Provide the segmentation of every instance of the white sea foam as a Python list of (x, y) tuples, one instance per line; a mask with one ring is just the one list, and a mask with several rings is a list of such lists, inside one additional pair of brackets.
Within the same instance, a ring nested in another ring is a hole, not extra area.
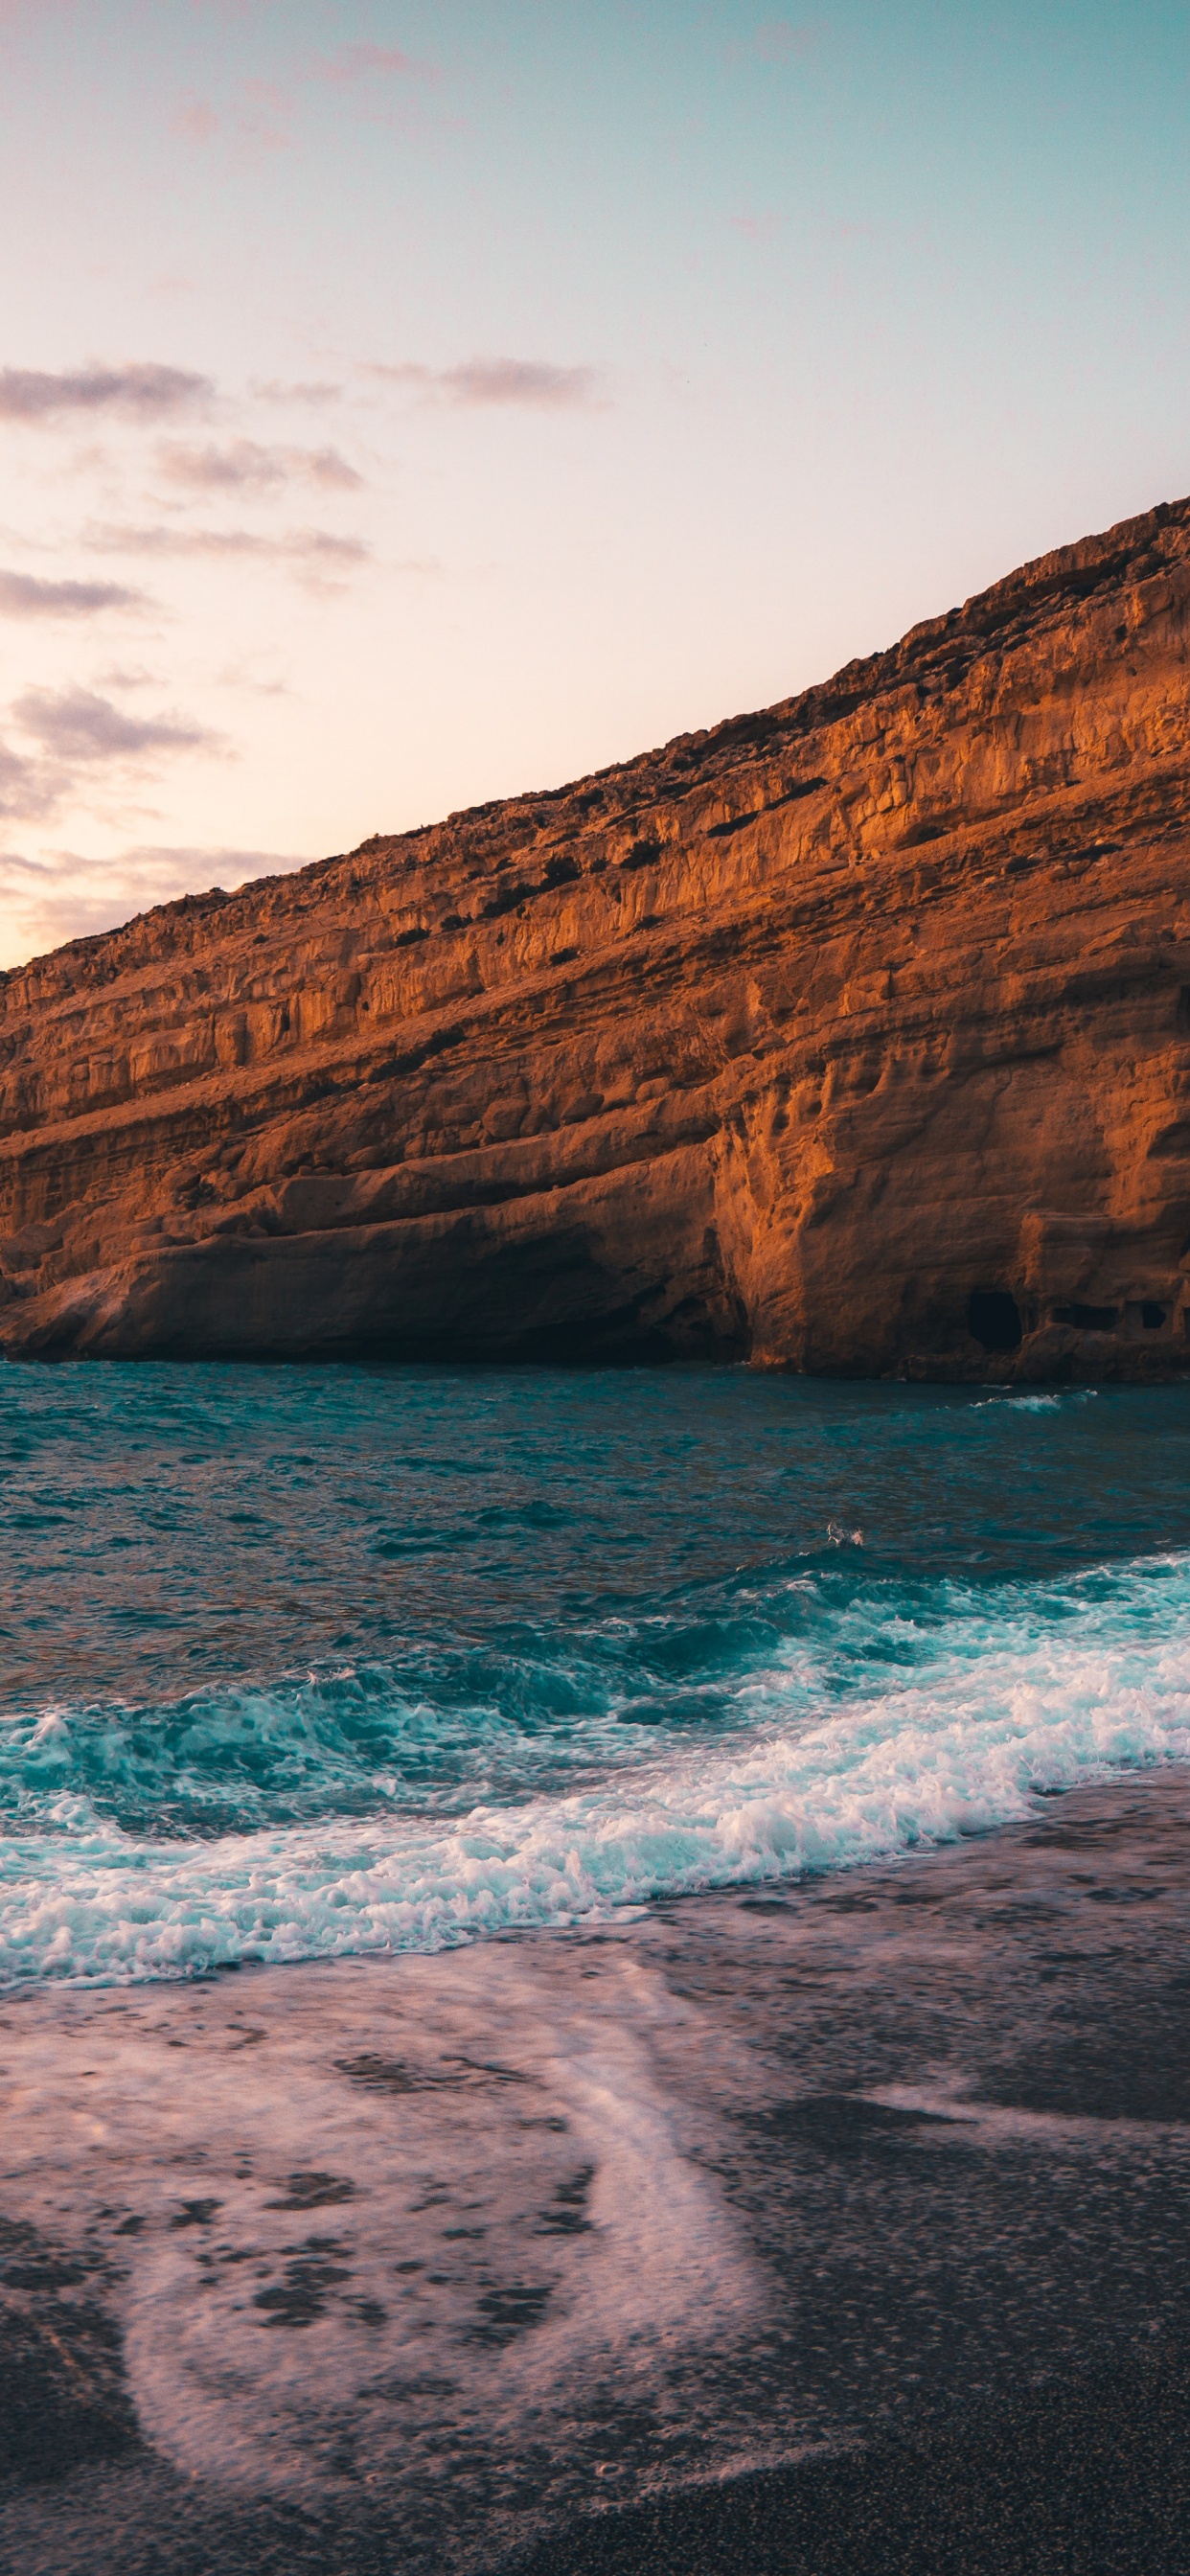
[(53, 1829), (0, 1843), (0, 1975), (108, 1979), (185, 1975), (240, 1960), (277, 1961), (393, 1948), (431, 1949), (518, 1926), (561, 1925), (669, 1893), (781, 1878), (876, 1858), (1025, 1816), (1037, 1794), (1106, 1776), (1114, 1769), (1190, 1757), (1190, 1558), (974, 1604), (947, 1624), (931, 1661), (885, 1690), (807, 1714), (804, 1660), (795, 1653), (741, 1679), (733, 1728), (608, 1771), (579, 1788), (448, 1815), (377, 1815), (186, 1842), (140, 1841), (108, 1824), (77, 1795), (64, 1797)]
[(1084, 1387), (1044, 1393), (999, 1392), (993, 1396), (977, 1399), (973, 1409), (978, 1412), (987, 1409), (1012, 1410), (1034, 1412), (1058, 1412), (1097, 1399), (1098, 1388)]

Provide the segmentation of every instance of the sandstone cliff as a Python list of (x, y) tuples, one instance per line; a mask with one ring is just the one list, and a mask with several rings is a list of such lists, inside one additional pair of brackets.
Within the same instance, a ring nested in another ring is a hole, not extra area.
[(822, 687), (557, 791), (488, 806), (249, 887), (178, 902), (0, 978), (0, 1344), (9, 1355), (337, 1355), (587, 1357), (719, 1353), (805, 1370), (965, 1378), (1164, 1375), (1190, 1358), (1190, 500), (1044, 558)]

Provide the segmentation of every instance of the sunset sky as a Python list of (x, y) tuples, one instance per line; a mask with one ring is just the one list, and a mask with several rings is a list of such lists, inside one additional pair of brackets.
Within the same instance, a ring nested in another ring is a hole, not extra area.
[(1190, 487), (1190, 13), (1185, 6), (969, 6), (847, 0), (802, 19), (717, 0), (701, 6), (390, 0), (0, 0), (0, 208), (5, 246), (0, 371), (0, 965), (192, 887), (236, 881), (491, 797), (562, 780), (805, 685), (1039, 552)]

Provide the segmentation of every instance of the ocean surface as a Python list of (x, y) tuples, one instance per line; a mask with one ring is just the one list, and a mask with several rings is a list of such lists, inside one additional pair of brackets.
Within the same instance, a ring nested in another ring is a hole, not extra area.
[(683, 1891), (782, 1880), (951, 1840), (1021, 1817), (1053, 1792), (1190, 1755), (1190, 1387), (1036, 1393), (824, 1384), (720, 1369), (560, 1372), (111, 1365), (0, 1368), (0, 1980), (109, 1981), (193, 1976), (223, 1964), (442, 1947), (524, 1926), (572, 1924)]

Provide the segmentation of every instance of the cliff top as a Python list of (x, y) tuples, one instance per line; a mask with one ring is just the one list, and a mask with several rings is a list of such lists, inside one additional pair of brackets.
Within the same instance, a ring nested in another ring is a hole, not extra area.
[(921, 701), (941, 696), (958, 685), (983, 654), (1004, 652), (1123, 580), (1138, 582), (1190, 557), (1190, 495), (1038, 557), (946, 613), (918, 624), (891, 648), (847, 663), (829, 679), (765, 709), (742, 713), (559, 787), (483, 803), (402, 833), (374, 835), (351, 851), (317, 859), (293, 871), (250, 881), (230, 893), (217, 886), (152, 908), (115, 929), (81, 938), (0, 974), (0, 1008), (19, 1010), (106, 984), (139, 966), (251, 931), (263, 901), (275, 932), (330, 896), (348, 898), (432, 857), (447, 858), (464, 837), (472, 854), (566, 841), (594, 814), (625, 820), (663, 795), (670, 802), (742, 767), (760, 751), (776, 754), (870, 702), (912, 689)]

